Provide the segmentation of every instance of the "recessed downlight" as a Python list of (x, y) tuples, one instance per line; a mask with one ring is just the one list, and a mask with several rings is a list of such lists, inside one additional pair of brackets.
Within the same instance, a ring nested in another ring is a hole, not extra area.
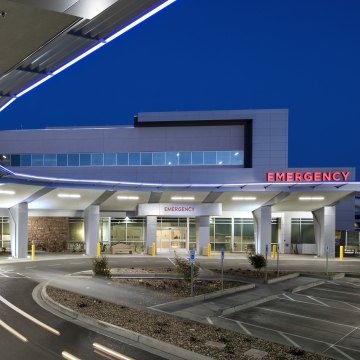
[(15, 191), (11, 190), (0, 190), (0, 194), (10, 195), (14, 195), (15, 193)]
[(190, 200), (194, 200), (196, 199), (192, 196), (174, 196), (170, 198), (172, 199), (170, 200), (181, 200), (179, 201), (185, 200), (192, 201)]
[(76, 199), (81, 198), (81, 195), (79, 194), (71, 194), (61, 193), (57, 195), (60, 198), (72, 198)]
[(236, 196), (232, 197), (232, 200), (237, 201), (247, 201), (256, 200), (256, 197), (250, 196)]
[(120, 200), (139, 200), (139, 196), (117, 196), (117, 199)]
[(320, 196), (303, 196), (299, 197), (299, 200), (304, 201), (319, 201), (324, 200), (324, 197)]

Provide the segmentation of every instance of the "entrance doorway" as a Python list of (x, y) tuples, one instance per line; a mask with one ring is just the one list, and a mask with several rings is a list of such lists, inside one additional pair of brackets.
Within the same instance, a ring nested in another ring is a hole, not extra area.
[(157, 250), (160, 252), (186, 252), (187, 248), (187, 227), (170, 227), (168, 228), (162, 228), (157, 230)]

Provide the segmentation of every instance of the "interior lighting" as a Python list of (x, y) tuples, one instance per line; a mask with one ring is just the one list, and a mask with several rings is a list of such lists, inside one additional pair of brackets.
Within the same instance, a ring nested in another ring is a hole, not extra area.
[(192, 196), (183, 196), (185, 197), (178, 196), (174, 196), (170, 198), (172, 199), (170, 200), (194, 200), (196, 199)]
[(240, 200), (238, 201), (251, 200), (256, 200), (256, 197), (250, 196), (243, 196), (241, 197), (236, 196), (232, 197), (232, 200), (236, 201)]
[(139, 200), (139, 196), (117, 196), (117, 199), (120, 200)]
[(169, 0), (167, 1), (166, 1), (162, 4), (152, 10), (125, 27), (120, 30), (116, 32), (112, 35), (105, 39), (105, 43), (107, 43), (111, 41), (120, 36), (131, 29), (147, 19), (163, 9), (168, 6), (175, 2), (177, 0)]
[(235, 154), (233, 155), (238, 156), (239, 154), (239, 152), (235, 152)]
[(298, 198), (300, 199), (298, 200), (305, 201), (319, 201), (324, 200), (324, 197), (320, 196), (303, 196)]
[(79, 194), (71, 194), (61, 193), (57, 195), (60, 198), (79, 198), (82, 196)]
[(0, 194), (13, 195), (15, 194), (15, 191), (11, 190), (0, 190)]

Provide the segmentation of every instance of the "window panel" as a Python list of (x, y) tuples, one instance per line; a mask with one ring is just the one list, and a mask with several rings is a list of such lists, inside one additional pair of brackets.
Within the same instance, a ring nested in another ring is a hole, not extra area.
[(166, 165), (169, 166), (174, 166), (178, 165), (178, 153), (176, 152), (166, 152)]
[(134, 153), (129, 153), (129, 165), (140, 165), (140, 153), (138, 152), (132, 152)]
[(127, 165), (125, 166), (129, 165), (129, 158), (128, 153), (117, 153), (117, 165)]
[(116, 153), (105, 153), (104, 156), (104, 165), (109, 166), (113, 166), (117, 164), (116, 155)]
[(145, 152), (141, 153), (141, 165), (152, 165), (152, 153), (150, 152)]
[(42, 154), (32, 154), (31, 157), (31, 166), (43, 166), (44, 164), (44, 155)]
[(154, 152), (153, 155), (153, 165), (162, 166), (166, 164), (166, 162), (165, 153), (158, 152)]
[(55, 166), (57, 165), (56, 154), (44, 154), (44, 166)]
[(67, 154), (57, 154), (57, 166), (67, 166)]
[(216, 151), (212, 152), (208, 151), (210, 152), (204, 152), (204, 165), (215, 165), (216, 163)]
[(31, 166), (31, 155), (21, 155), (21, 166)]
[(180, 152), (179, 155), (179, 165), (190, 165), (191, 163), (191, 152)]
[(204, 161), (204, 153), (202, 152), (192, 152), (192, 164), (195, 165), (203, 165)]
[(91, 155), (86, 153), (82, 153), (81, 155), (80, 153), (80, 166), (90, 166), (91, 164)]
[(74, 153), (72, 154), (68, 154), (68, 166), (79, 166), (79, 155), (78, 153)]
[(92, 153), (91, 156), (91, 164), (94, 166), (103, 166), (104, 164), (104, 154), (102, 153)]

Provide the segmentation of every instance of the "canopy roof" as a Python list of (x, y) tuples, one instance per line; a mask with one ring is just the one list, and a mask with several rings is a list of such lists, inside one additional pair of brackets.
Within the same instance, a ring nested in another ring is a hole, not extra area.
[(75, 62), (106, 44), (170, 4), (176, 0), (11, 0), (0, 0), (0, 112), (11, 104), (14, 100), (62, 71)]

